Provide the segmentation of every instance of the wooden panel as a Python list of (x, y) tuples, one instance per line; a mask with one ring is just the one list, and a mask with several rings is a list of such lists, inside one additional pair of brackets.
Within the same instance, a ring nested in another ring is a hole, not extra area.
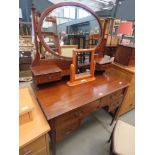
[[(135, 62), (134, 58), (135, 52), (135, 48), (133, 47), (131, 47), (123, 45), (119, 45), (116, 51), (115, 56), (115, 60), (114, 61), (118, 63), (126, 66), (133, 65), (134, 65), (134, 60)], [(132, 64), (131, 62), (132, 60)]]
[(61, 73), (51, 73), (53, 74), (42, 75), (35, 77), (37, 78), (38, 84), (40, 84), (49, 82), (56, 81), (61, 79)]
[(45, 147), (43, 148), (37, 152), (32, 155), (48, 155), (47, 152), (47, 148)]
[(19, 91), (24, 93), (20, 93), (20, 97), (24, 102), (24, 99), (28, 99), (27, 95), (29, 94), (32, 101), (32, 105), (34, 106), (33, 115), (33, 120), (21, 125), (19, 125), (19, 149), (21, 149), (23, 148), (32, 142), (36, 141), (35, 140), (43, 135), (45, 135), (50, 129), (49, 125), (46, 120), (37, 102), (33, 92), (31, 88), (26, 88), (28, 87), (24, 88), (20, 89), (21, 90)]
[(114, 102), (114, 104), (116, 100), (121, 96), (123, 96), (124, 90), (122, 89), (120, 90), (115, 92), (109, 95), (102, 98), (101, 97), (101, 102), (100, 107), (108, 106)]
[(59, 116), (60, 117), (56, 117), (55, 122), (56, 128), (60, 127), (59, 128), (62, 126), (65, 126), (66, 122), (68, 122), (74, 120), (75, 121), (79, 119), (79, 116), (81, 112), (81, 109), (79, 108), (75, 110), (74, 110)]
[(60, 128), (61, 126), (65, 126), (65, 123), (71, 121), (77, 121), (86, 117), (93, 112), (97, 110), (96, 109), (99, 107), (100, 101), (101, 100), (97, 100), (95, 101), (75, 110), (71, 111), (56, 118), (55, 121), (56, 128)]
[(120, 95), (122, 96), (118, 96), (120, 97), (115, 99), (116, 100), (111, 101), (108, 111), (110, 112), (114, 111), (117, 107), (119, 107), (122, 102), (123, 98), (123, 95)]
[(122, 106), (120, 107), (119, 116), (129, 111), (135, 107), (135, 76), (133, 76), (131, 81), (130, 86), (128, 89), (127, 93), (123, 102)]
[(80, 108), (81, 110), (81, 112), (76, 114), (78, 115), (77, 116), (81, 117), (79, 118), (82, 119), (86, 117), (92, 113), (93, 112), (97, 110), (98, 107), (99, 109), (100, 101), (101, 100), (97, 100), (95, 101), (90, 103)]
[(57, 129), (56, 132), (56, 139), (57, 141), (61, 140), (61, 139), (66, 137), (72, 133), (77, 129), (79, 128), (80, 124), (81, 123), (77, 120), (73, 120), (71, 121), (65, 122), (65, 124), (64, 124)]
[(111, 72), (109, 73), (114, 74), (127, 80), (130, 82), (130, 86), (129, 86), (122, 104), (121, 105), (117, 114), (117, 118), (118, 117), (123, 114), (129, 111), (134, 108), (135, 104), (135, 78), (134, 67), (125, 67), (121, 65), (115, 64), (113, 64), (111, 69), (107, 72)]
[(32, 154), (36, 152), (38, 152), (38, 150), (40, 150), (45, 147), (46, 147), (46, 138), (44, 134), (43, 136), (42, 136), (33, 142), (21, 149), (20, 149), (19, 153), (20, 151), (20, 155), (23, 155), (27, 153), (27, 152), (31, 152), (29, 153)]

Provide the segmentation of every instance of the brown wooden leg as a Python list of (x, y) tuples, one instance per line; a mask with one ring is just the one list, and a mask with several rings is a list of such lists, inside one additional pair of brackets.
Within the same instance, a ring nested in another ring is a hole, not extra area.
[(51, 132), (50, 130), (49, 134), (51, 141), (51, 145), (52, 155), (56, 155), (56, 134), (55, 121), (53, 118), (52, 120), (50, 120), (48, 121), (51, 128)]
[(52, 155), (56, 155), (56, 130), (52, 131), (50, 131), (49, 134), (51, 141), (51, 145)]

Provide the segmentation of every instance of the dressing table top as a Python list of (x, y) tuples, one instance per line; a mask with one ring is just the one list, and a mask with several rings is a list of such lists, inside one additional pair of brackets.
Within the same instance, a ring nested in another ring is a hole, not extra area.
[(110, 74), (111, 73), (106, 73), (102, 74), (95, 75), (96, 79), (95, 81), (94, 81), (79, 85), (73, 87), (69, 87), (66, 83), (69, 79), (64, 80), (46, 85), (40, 86), (40, 88), (38, 89), (34, 89), (35, 91), (36, 96), (47, 119), (48, 120), (49, 120), (65, 113), (82, 106), (98, 99), (114, 92), (120, 89), (122, 89), (128, 86), (129, 84), (126, 80)]

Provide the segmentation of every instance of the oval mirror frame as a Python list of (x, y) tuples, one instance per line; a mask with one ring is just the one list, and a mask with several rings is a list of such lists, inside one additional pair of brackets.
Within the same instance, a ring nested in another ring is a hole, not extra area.
[(61, 59), (68, 60), (72, 60), (72, 58), (63, 56), (57, 54), (53, 51), (50, 48), (45, 42), (42, 34), (42, 28), (43, 22), (46, 16), (51, 12), (57, 8), (67, 6), (74, 6), (82, 8), (90, 13), (95, 17), (98, 22), (100, 29), (101, 34), (99, 43), (97, 45), (95, 48), (95, 53), (97, 49), (100, 48), (101, 44), (102, 46), (102, 40), (104, 40), (103, 30), (102, 29), (102, 25), (98, 17), (93, 10), (84, 5), (80, 3), (72, 2), (61, 2), (63, 3), (58, 3), (54, 5), (48, 7), (41, 15), (38, 25), (37, 30), (38, 28), (38, 36), (41, 42), (41, 43), (45, 49), (47, 51), (51, 53), (57, 57)]

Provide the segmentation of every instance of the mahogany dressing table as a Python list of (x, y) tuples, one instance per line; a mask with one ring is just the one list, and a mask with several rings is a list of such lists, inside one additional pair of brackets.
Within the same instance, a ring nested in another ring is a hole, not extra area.
[[(81, 4), (73, 2), (66, 2), (53, 5), (49, 7), (43, 12), (41, 16), (36, 16), (35, 8), (32, 8), (32, 12), (34, 31), (34, 35), (36, 51), (36, 54), (32, 63), (31, 68), (33, 79), (35, 85), (32, 85), (35, 95), (46, 118), (51, 128), (49, 134), (51, 138), (52, 151), (52, 155), (56, 155), (56, 142), (64, 138), (80, 127), (81, 121), (86, 118), (86, 117), (100, 108), (107, 107), (109, 112), (115, 111), (119, 108), (122, 103), (129, 85), (128, 81), (116, 75), (114, 75), (109, 72), (96, 72), (95, 75), (96, 80), (71, 87), (66, 84), (69, 79), (68, 75), (70, 75), (70, 65), (72, 62), (72, 57), (66, 57), (62, 56), (60, 51), (61, 47), (57, 47), (58, 43), (51, 42), (52, 48), (45, 42), (47, 41), (49, 42), (53, 38), (58, 37), (59, 33), (55, 34), (54, 32), (45, 32), (51, 30), (51, 27), (46, 28), (52, 21), (46, 20), (54, 17), (56, 21), (53, 23), (57, 23), (58, 18), (54, 16), (53, 11), (56, 9), (60, 9), (62, 12), (63, 7), (67, 6), (75, 7), (76, 9), (81, 7), (84, 10), (89, 14), (91, 19), (96, 20), (96, 24), (100, 31), (98, 31), (99, 36), (99, 40), (97, 46), (96, 44), (95, 53), (102, 59), (104, 52), (106, 42), (104, 38), (107, 23), (106, 20), (102, 26), (96, 14), (92, 10), (85, 6)], [(55, 57), (54, 59), (46, 60), (47, 59), (40, 60), (40, 53), (42, 53), (42, 46), (44, 50), (52, 53)], [(103, 65), (97, 64), (95, 71), (98, 68), (102, 70), (104, 69)], [(85, 65), (83, 70), (88, 70)], [(48, 38), (43, 34), (50, 35)], [(54, 41), (59, 40), (59, 38), (54, 39)], [(59, 24), (56, 28), (59, 29)], [(49, 22), (48, 25), (44, 23)], [(115, 119), (115, 114), (114, 117), (112, 121)], [(66, 45), (69, 46), (74, 46), (72, 45)], [(58, 10), (55, 12), (59, 12)]]
[(72, 87), (67, 86), (66, 83), (68, 79), (58, 82), (53, 83), (46, 85), (40, 86), (39, 89), (34, 89), (36, 97), (48, 121), (51, 128), (50, 135), (52, 142), (52, 147), (53, 155), (57, 154), (56, 153), (56, 142), (67, 136), (77, 129), (79, 128), (81, 121), (93, 112), (100, 108), (107, 106), (109, 112), (113, 111), (120, 106), (122, 102), (129, 84), (128, 82), (117, 76), (112, 75), (104, 73), (105, 74), (100, 74), (96, 75), (96, 80), (91, 82), (76, 86)]

